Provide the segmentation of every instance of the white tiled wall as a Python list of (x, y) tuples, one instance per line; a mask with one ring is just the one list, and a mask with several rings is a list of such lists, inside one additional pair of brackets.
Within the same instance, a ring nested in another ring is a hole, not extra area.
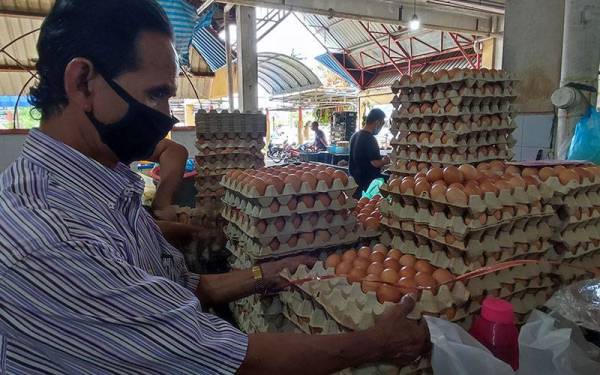
[(517, 124), (517, 128), (513, 134), (517, 142), (513, 149), (515, 156), (515, 160), (535, 160), (540, 150), (542, 151), (543, 159), (547, 159), (552, 147), (552, 130), (554, 118), (554, 113), (546, 114), (519, 114), (514, 118)]

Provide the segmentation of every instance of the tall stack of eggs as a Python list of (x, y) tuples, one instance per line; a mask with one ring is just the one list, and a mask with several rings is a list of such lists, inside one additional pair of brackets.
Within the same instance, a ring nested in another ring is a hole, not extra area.
[[(497, 161), (480, 163), (477, 167), (467, 164), (442, 168), (434, 167), (415, 175), (390, 179), (381, 189), (391, 199), (383, 201), (381, 208), (383, 216), (382, 225), (388, 229), (382, 241), (418, 258), (430, 261), (434, 266), (448, 268), (455, 276), (502, 262), (525, 259), (541, 260), (551, 247), (550, 239), (553, 233), (548, 221), (554, 215), (554, 209), (544, 199), (544, 191), (540, 177), (535, 175), (522, 175), (520, 168)], [(533, 308), (544, 302), (555, 286), (549, 276), (550, 268), (547, 264), (529, 263), (466, 281), (465, 284), (471, 295), (468, 312), (476, 312), (485, 296), (492, 295), (511, 300), (519, 317), (523, 318)]]
[(254, 260), (269, 258), (354, 243), (359, 238), (355, 230), (356, 220), (351, 213), (357, 203), (351, 197), (357, 186), (353, 179), (344, 172), (327, 166), (308, 163), (303, 164), (230, 171), (226, 173), (221, 182), (226, 190), (223, 200), (225, 204), (222, 214), (228, 223), (226, 232), (231, 244), (238, 243), (238, 248), (234, 252), (247, 254)]
[(380, 234), (380, 225), (382, 217), (380, 210), (382, 195), (376, 195), (372, 198), (362, 197), (358, 202), (354, 211), (357, 221), (357, 227), (360, 238), (367, 238), (378, 237)]
[(394, 96), (392, 103), (395, 109), (392, 114), (391, 129), (393, 136), (390, 172), (399, 175), (413, 175), (420, 171), (424, 171), (433, 166), (443, 167), (451, 165), (471, 164), (495, 160), (509, 160), (512, 156), (511, 149), (515, 142), (511, 135), (515, 127), (511, 118), (511, 104), (516, 95), (509, 74), (503, 71), (483, 69), (479, 70), (453, 69), (449, 71), (441, 70), (435, 73), (427, 72), (403, 77), (392, 85)]

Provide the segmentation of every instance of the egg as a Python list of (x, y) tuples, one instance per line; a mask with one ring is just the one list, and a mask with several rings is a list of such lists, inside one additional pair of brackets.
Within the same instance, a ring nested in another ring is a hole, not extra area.
[(468, 181), (477, 179), (479, 173), (475, 167), (469, 164), (464, 164), (458, 167), (458, 171), (460, 171), (464, 177), (464, 179)]
[(363, 257), (361, 258), (369, 259), (370, 253), (371, 255), (371, 250), (369, 247), (365, 246), (364, 246), (360, 248), (357, 253), (358, 257)]
[(373, 274), (379, 276), (381, 273), (385, 268), (381, 262), (371, 262), (367, 269), (367, 274)]
[(437, 238), (439, 234), (437, 230), (433, 229), (430, 228), (428, 232), (429, 234), (429, 238), (434, 239), (436, 239)]
[(384, 268), (395, 269), (393, 270), (399, 271), (402, 267), (397, 259), (392, 258), (388, 257), (383, 261)]
[(450, 187), (446, 191), (446, 198), (447, 202), (454, 205), (465, 206), (466, 206), (468, 202), (466, 194), (461, 190), (459, 189)]
[(482, 196), (482, 192), (478, 185), (473, 182), (474, 181), (469, 181), (463, 190), (465, 194), (467, 197), (474, 196)]
[(446, 269), (441, 268), (436, 270), (435, 270), (432, 275), (435, 281), (439, 284), (444, 284), (453, 280), (454, 280), (454, 276)]
[(414, 266), (416, 262), (416, 258), (412, 255), (408, 254), (405, 254), (399, 259), (399, 263), (403, 266)]
[(411, 194), (414, 192), (415, 182), (414, 178), (412, 177), (405, 177), (404, 179), (403, 177), (400, 187), (400, 192), (403, 194), (407, 194), (407, 193)]
[(376, 292), (377, 298), (380, 303), (390, 302), (393, 303), (398, 303), (401, 299), (403, 295), (401, 289), (397, 287), (385, 284), (381, 284)]
[(414, 268), (415, 268), (417, 272), (422, 272), (431, 274), (434, 270), (434, 268), (429, 262), (422, 260), (420, 260), (415, 262)]
[(301, 178), (302, 182), (307, 184), (309, 190), (313, 191), (316, 189), (317, 183), (317, 179), (314, 174), (313, 174), (309, 172), (304, 172)]
[(573, 170), (567, 169), (563, 169), (565, 170), (561, 170), (558, 174), (558, 177), (561, 184), (565, 185), (573, 181), (575, 182), (579, 182), (579, 177)]
[(325, 264), (327, 268), (335, 268), (342, 260), (341, 256), (339, 255), (334, 253), (327, 257)]
[(285, 186), (284, 180), (278, 177), (272, 177), (271, 180), (271, 184), (277, 192), (278, 194), (282, 194)]
[(302, 225), (302, 221), (303, 221), (301, 216), (297, 214), (295, 214), (291, 217), (292, 225), (295, 226), (293, 227), (297, 229)]
[(482, 162), (484, 163), (481, 163), (475, 168), (479, 171), (486, 171), (490, 169), (490, 164), (486, 162)]
[(445, 236), (445, 242), (450, 245), (454, 244), (456, 241), (456, 237), (452, 234), (448, 232)]
[(266, 221), (264, 220), (259, 220), (256, 225), (257, 231), (258, 233), (263, 234), (265, 233), (267, 226)]
[(314, 241), (315, 240), (315, 236), (313, 232), (306, 232), (300, 234), (299, 239), (303, 240), (307, 245), (311, 245)]
[(441, 202), (445, 201), (445, 197), (446, 191), (447, 189), (445, 184), (441, 183), (436, 183), (431, 187), (430, 194), (430, 198), (434, 201), (441, 201)]
[(334, 218), (334, 213), (331, 211), (327, 211), (323, 216), (326, 222), (330, 224), (331, 224)]
[(413, 277), (403, 277), (398, 280), (397, 284), (402, 292), (403, 293), (412, 293), (419, 290), (416, 288), (418, 287), (417, 283)]
[(342, 171), (338, 170), (337, 170), (333, 172), (332, 176), (334, 180), (339, 179), (342, 185), (345, 186), (348, 184), (349, 180), (348, 175)]
[(275, 228), (279, 231), (282, 231), (285, 226), (286, 223), (284, 219), (285, 218), (279, 217), (275, 219), (274, 224)]
[(311, 227), (315, 227), (317, 224), (319, 220), (319, 215), (316, 213), (311, 213), (308, 217), (308, 221)]
[(527, 185), (526, 181), (521, 177), (519, 176), (512, 176), (508, 181), (508, 183), (512, 185), (514, 189), (514, 187), (518, 187), (525, 188)]
[(388, 250), (386, 246), (380, 243), (379, 243), (375, 245), (374, 245), (372, 249), (374, 252), (377, 251), (383, 252), (386, 255)]
[(379, 287), (381, 284), (379, 276), (375, 274), (367, 274), (367, 275), (364, 279), (361, 284), (361, 288), (364, 293), (372, 292), (376, 292)]
[(404, 266), (399, 270), (399, 274), (400, 278), (406, 277), (413, 278), (414, 278), (417, 272), (415, 268), (410, 266)]
[(495, 184), (499, 191), (512, 191), (514, 187), (512, 184), (505, 180), (497, 180)]
[(414, 192), (415, 196), (422, 197), (428, 197), (430, 192), (431, 186), (427, 180), (422, 180), (415, 184)]
[(424, 172), (419, 172), (417, 173), (416, 173), (414, 177), (415, 181), (415, 182), (419, 179), (426, 179), (426, 173)]
[(352, 269), (352, 262), (348, 260), (341, 260), (343, 261), (339, 262), (335, 268), (335, 274), (338, 276), (344, 276), (348, 274)]
[(377, 217), (369, 216), (371, 217), (367, 217), (364, 223), (365, 223), (365, 229), (368, 231), (377, 231), (379, 227), (380, 222)]
[(293, 197), (288, 201), (287, 206), (290, 211), (292, 211), (296, 210), (298, 202), (296, 198)]
[(313, 196), (309, 195), (305, 195), (301, 197), (301, 201), (305, 206), (307, 208), (313, 208), (315, 203)]
[(436, 181), (443, 179), (443, 172), (441, 168), (437, 167), (433, 167), (426, 173), (426, 178), (429, 183), (433, 183)]
[(492, 193), (496, 195), (497, 195), (498, 191), (497, 187), (492, 183), (488, 181), (485, 181), (480, 184), (480, 187), (482, 194), (488, 193)]
[(383, 252), (379, 250), (375, 251), (373, 251), (369, 257), (369, 259), (373, 262), (378, 262), (383, 263), (383, 262), (386, 258), (386, 253)]
[(290, 248), (294, 248), (297, 246), (298, 242), (299, 239), (297, 235), (291, 235), (287, 242), (287, 244)]
[(360, 257), (356, 257), (353, 261), (353, 267), (356, 268), (361, 269), (366, 271), (370, 265), (371, 263), (368, 259), (358, 256)]
[(274, 199), (270, 205), (269, 208), (270, 208), (270, 212), (274, 214), (278, 212), (279, 212), (280, 206), (279, 202), (278, 201)]
[(266, 190), (267, 185), (265, 181), (263, 179), (259, 178), (253, 178), (249, 185), (255, 189), (258, 195), (264, 195)]
[(269, 245), (272, 251), (277, 251), (279, 249), (280, 245), (280, 243), (277, 238), (274, 238), (270, 243), (270, 245)]
[(418, 286), (425, 288), (431, 288), (436, 287), (437, 283), (431, 274), (432, 273), (417, 272), (417, 273), (414, 278)]
[(348, 250), (343, 253), (342, 258), (343, 260), (347, 260), (352, 261), (357, 257), (357, 252), (354, 250)]
[(398, 271), (394, 269), (389, 268), (385, 268), (381, 273), (380, 276), (381, 280), (386, 283), (395, 284), (399, 279)]
[(400, 258), (403, 254), (400, 250), (396, 249), (392, 249), (388, 251), (387, 256), (389, 258), (399, 260)]
[(397, 178), (392, 178), (388, 183), (388, 187), (390, 191), (395, 192), (399, 191), (401, 186), (401, 180)]
[(452, 166), (449, 166), (443, 169), (443, 176), (445, 183), (449, 185), (453, 183), (462, 183), (463, 181), (463, 176), (461, 172), (456, 167)]
[(323, 181), (327, 187), (327, 188), (331, 188), (333, 183), (333, 176), (324, 171), (321, 171), (317, 173), (316, 177), (318, 181)]
[(284, 182), (286, 185), (290, 185), (293, 191), (297, 193), (300, 192), (302, 183), (302, 179), (295, 175), (289, 175), (285, 177)]
[(547, 179), (551, 177), (557, 176), (557, 175), (556, 171), (552, 168), (548, 167), (543, 167), (545, 168), (540, 169), (539, 174), (540, 179), (543, 181), (549, 180)]
[(327, 230), (317, 230), (316, 233), (316, 239), (320, 244), (324, 244), (331, 240), (331, 235), (329, 231)]

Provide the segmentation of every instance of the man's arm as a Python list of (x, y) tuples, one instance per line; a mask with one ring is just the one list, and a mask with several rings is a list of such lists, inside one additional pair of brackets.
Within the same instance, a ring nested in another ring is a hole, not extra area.
[(367, 146), (367, 150), (366, 151), (370, 162), (373, 167), (380, 169), (390, 163), (390, 159), (386, 156), (382, 158), (380, 152), (379, 146), (374, 136), (369, 142)]
[(158, 162), (160, 165), (160, 180), (152, 205), (152, 209), (154, 213), (158, 218), (172, 221), (176, 220), (175, 213), (168, 208), (173, 204), (173, 196), (181, 183), (185, 169), (185, 165), (188, 157), (188, 153), (185, 147), (168, 139), (163, 139), (156, 147), (154, 152), (149, 161)]

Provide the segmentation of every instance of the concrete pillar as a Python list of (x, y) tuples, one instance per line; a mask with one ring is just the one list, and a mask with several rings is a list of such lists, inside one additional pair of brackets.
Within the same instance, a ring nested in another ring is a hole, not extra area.
[(185, 126), (195, 126), (195, 119), (194, 108), (193, 104), (189, 103), (185, 103), (184, 106), (185, 111), (184, 117), (185, 115), (184, 120)]
[(228, 3), (225, 8), (224, 15), (225, 41), (226, 57), (227, 77), (228, 97), (229, 111), (231, 112), (235, 109), (234, 100), (234, 91), (233, 62), (231, 50), (231, 42), (229, 25), (229, 12), (230, 6)]
[[(585, 113), (590, 105), (596, 106), (596, 95), (593, 91), (598, 88), (598, 70), (600, 63), (600, 0), (567, 0), (565, 9), (564, 22), (564, 40), (562, 53), (561, 88), (552, 97), (553, 102), (559, 107), (557, 135), (555, 150), (558, 158), (564, 159), (567, 155), (576, 124)], [(570, 84), (580, 85), (576, 88), (565, 86)]]
[(554, 113), (554, 108), (550, 100), (551, 93), (559, 86), (560, 78), (564, 9), (564, 0), (507, 0), (505, 13), (502, 68), (512, 73), (520, 80), (518, 88), (520, 96), (516, 103), (518, 113)]
[(240, 111), (258, 111), (258, 73), (257, 50), (256, 25), (256, 10), (252, 7), (237, 6), (237, 45), (238, 89), (239, 107)]

